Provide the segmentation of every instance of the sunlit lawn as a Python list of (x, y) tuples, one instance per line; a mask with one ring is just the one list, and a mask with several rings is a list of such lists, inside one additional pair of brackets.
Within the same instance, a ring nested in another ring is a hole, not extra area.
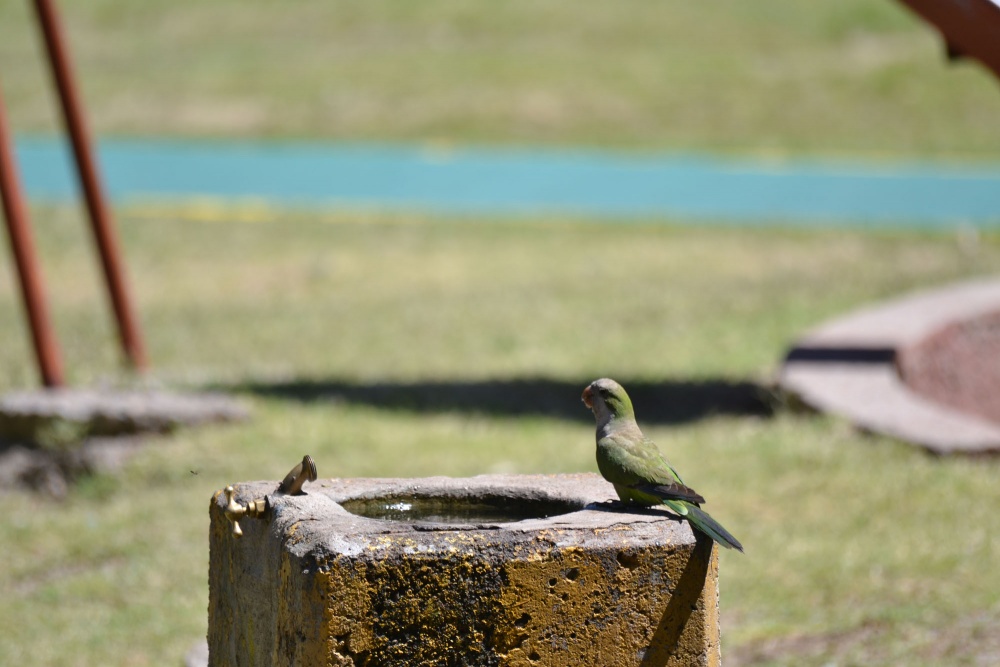
[[(484, 220), (283, 211), (259, 222), (197, 222), (174, 211), (118, 210), (128, 262), (154, 366), (149, 382), (177, 388), (230, 390), (252, 404), (255, 418), (244, 424), (193, 429), (150, 442), (119, 475), (85, 479), (63, 503), (23, 492), (4, 492), (0, 526), (0, 665), (175, 665), (207, 629), (207, 506), (214, 491), (233, 481), (279, 478), (307, 451), (325, 476), (406, 476), (594, 470), (592, 422), (588, 412), (498, 409), (550, 391), (574, 405), (584, 384), (600, 375), (682, 391), (747, 382), (766, 384), (787, 346), (802, 330), (860, 305), (1000, 269), (1000, 236), (863, 230), (746, 229), (676, 220), (623, 224), (566, 219)], [(131, 135), (249, 139), (361, 140), (587, 147), (991, 162), (1000, 156), (997, 82), (975, 65), (946, 66), (936, 34), (890, 0), (577, 3), (561, 0), (472, 3), (463, 0), (312, 2), (74, 0), (62, 6), (92, 123), (100, 137)], [(982, 665), (1000, 663), (1000, 536), (994, 460), (935, 459), (899, 443), (858, 434), (838, 420), (778, 408), (773, 417), (723, 413), (684, 420), (647, 420), (647, 429), (748, 551), (721, 555), (725, 664)], [(90, 244), (76, 210), (45, 207), (32, 210), (52, 306), (72, 385), (126, 384)], [(52, 132), (59, 129), (27, 2), (0, 0), (0, 84), (16, 132)], [(8, 256), (0, 251), (0, 391), (35, 386), (36, 379)], [(494, 388), (496, 401), (461, 404), (441, 395), (450, 387)], [(319, 389), (320, 400), (300, 400), (281, 389), (298, 382)], [(404, 400), (366, 401), (374, 385), (400, 389)], [(664, 408), (638, 402), (639, 420)]]
[[(280, 478), (302, 453), (312, 453), (324, 476), (406, 476), (594, 470), (592, 420), (582, 405), (577, 416), (475, 410), (396, 407), (352, 401), (299, 401), (265, 393), (293, 380), (351, 387), (494, 381), (551, 380), (574, 403), (583, 384), (597, 376), (656, 383), (766, 381), (790, 340), (805, 327), (858, 305), (916, 288), (983, 274), (1000, 266), (1000, 237), (986, 234), (974, 247), (948, 235), (603, 224), (567, 220), (467, 222), (415, 218), (337, 215), (323, 223), (301, 212), (258, 223), (204, 223), (151, 217), (126, 213), (121, 224), (157, 379), (172, 386), (230, 388), (254, 404), (254, 419), (246, 424), (189, 430), (150, 443), (119, 476), (91, 478), (61, 503), (25, 493), (5, 493), (0, 539), (6, 546), (0, 626), (18, 629), (0, 639), (0, 664), (176, 664), (206, 628), (207, 506), (213, 492), (232, 481)], [(1000, 521), (995, 510), (996, 461), (936, 459), (897, 443), (859, 435), (839, 421), (779, 411), (774, 417), (723, 415), (688, 422), (648, 424), (648, 430), (747, 547), (747, 555), (722, 554), (722, 607), (727, 661), (784, 664), (975, 664), (976, 655), (995, 655), (1000, 575), (995, 572)], [(64, 209), (40, 209), (35, 214), (54, 309), (75, 385), (120, 381), (110, 325), (81, 220)], [(0, 288), (0, 377), (6, 390), (35, 382), (9, 272)]]
[[(642, 150), (672, 149), (767, 154), (832, 153), (888, 159), (932, 156), (996, 161), (1000, 146), (996, 125), (1000, 104), (996, 81), (972, 62), (948, 66), (939, 36), (894, 0), (719, 0), (709, 5), (671, 0), (581, 4), (570, 0), (511, 0), (486, 6), (467, 0), (371, 0), (364, 2), (208, 0), (187, 4), (161, 0), (77, 0), (61, 3), (93, 124), (100, 134), (327, 139), (491, 144), (600, 145)], [(0, 72), (13, 127), (21, 131), (50, 131), (58, 125), (28, 1), (0, 0)]]

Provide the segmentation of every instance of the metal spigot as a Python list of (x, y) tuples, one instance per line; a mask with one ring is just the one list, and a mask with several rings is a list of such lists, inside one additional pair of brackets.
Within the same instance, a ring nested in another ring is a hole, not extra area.
[(285, 477), (279, 486), (276, 492), (287, 495), (298, 495), (302, 493), (301, 488), (306, 481), (315, 482), (318, 476), (316, 465), (310, 455), (305, 455), (300, 463), (295, 466)]
[(249, 501), (245, 506), (236, 502), (235, 497), (235, 490), (233, 486), (229, 484), (224, 490), (227, 500), (227, 505), (224, 511), (226, 517), (232, 524), (232, 533), (234, 537), (238, 538), (243, 535), (239, 522), (244, 516), (254, 518), (261, 516), (268, 509), (268, 502), (266, 498)]
[[(224, 490), (227, 502), (224, 512), (226, 517), (232, 524), (232, 535), (237, 538), (241, 537), (243, 533), (239, 523), (243, 517), (256, 518), (264, 514), (271, 506), (271, 499), (267, 496), (256, 500), (252, 500), (244, 506), (235, 501), (235, 488), (230, 484)], [(302, 486), (307, 481), (315, 481), (317, 477), (317, 467), (311, 456), (305, 455), (300, 463), (295, 466), (285, 477), (276, 490), (276, 494), (287, 495), (302, 495)]]

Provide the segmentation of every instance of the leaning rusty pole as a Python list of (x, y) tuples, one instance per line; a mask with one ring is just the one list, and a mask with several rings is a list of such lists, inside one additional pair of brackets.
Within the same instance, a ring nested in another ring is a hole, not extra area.
[[(35, 0), (35, 8), (60, 101), (85, 199), (91, 227), (100, 256), (103, 272), (111, 300), (123, 351), (129, 363), (137, 370), (146, 370), (148, 363), (142, 336), (129, 294), (113, 219), (104, 197), (79, 94), (76, 86), (60, 18), (53, 0)], [(64, 382), (57, 344), (47, 313), (38, 262), (31, 237), (27, 215), (14, 165), (13, 142), (0, 107), (0, 180), (6, 220), (43, 384), (48, 387), (61, 386)]]
[(58, 346), (47, 309), (42, 278), (36, 259), (36, 253), (28, 217), (27, 207), (23, 199), (13, 151), (13, 144), (8, 126), (2, 97), (0, 97), (0, 191), (7, 228), (32, 337), (32, 341), (43, 385), (47, 387), (57, 387), (64, 384), (63, 366)]

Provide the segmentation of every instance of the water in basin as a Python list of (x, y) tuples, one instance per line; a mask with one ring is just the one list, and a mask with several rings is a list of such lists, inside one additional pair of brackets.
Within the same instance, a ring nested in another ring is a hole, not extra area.
[(481, 524), (510, 523), (529, 519), (544, 518), (564, 514), (582, 509), (580, 505), (563, 500), (485, 496), (463, 498), (446, 496), (397, 495), (374, 498), (351, 499), (340, 504), (349, 512), (369, 518), (392, 521), (423, 523), (466, 524), (472, 525)]

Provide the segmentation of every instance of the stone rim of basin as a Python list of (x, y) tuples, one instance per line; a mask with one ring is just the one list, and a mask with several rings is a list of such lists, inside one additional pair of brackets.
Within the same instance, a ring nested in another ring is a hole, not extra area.
[[(296, 535), (306, 541), (333, 537), (329, 533), (324, 537), (314, 533), (314, 517), (323, 515), (328, 528), (335, 526), (337, 535), (335, 542), (365, 540), (373, 536), (409, 532), (493, 532), (530, 533), (551, 528), (566, 531), (648, 526), (647, 538), (677, 544), (695, 542), (695, 537), (686, 522), (663, 508), (628, 507), (618, 502), (612, 486), (594, 472), (545, 475), (492, 474), (465, 478), (438, 477), (420, 478), (341, 478), (321, 479), (306, 486), (304, 495), (284, 496), (274, 494), (276, 482), (246, 482), (235, 485), (237, 499), (241, 503), (267, 495), (271, 509), (264, 518), (278, 531), (302, 521)], [(343, 504), (387, 497), (400, 497), (408, 495), (431, 497), (512, 499), (562, 507), (568, 511), (510, 521), (400, 521), (371, 518), (349, 511)], [(244, 530), (256, 530), (261, 521), (245, 521)], [(221, 492), (215, 498), (220, 509), (225, 505)], [(307, 539), (303, 531), (314, 536)]]

